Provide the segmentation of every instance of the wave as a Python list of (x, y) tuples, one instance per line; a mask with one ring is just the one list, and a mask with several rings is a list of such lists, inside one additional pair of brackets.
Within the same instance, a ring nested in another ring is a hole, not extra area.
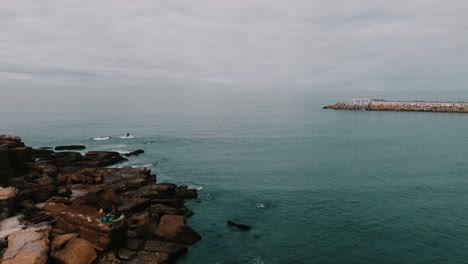
[(151, 164), (146, 164), (144, 165), (133, 165), (130, 167), (135, 168), (150, 167), (153, 165)]
[(98, 141), (108, 140), (111, 138), (109, 137), (94, 137), (93, 140)]
[(130, 135), (128, 136), (124, 135), (119, 137), (121, 139), (132, 139), (136, 137), (134, 135)]
[(203, 187), (201, 186), (194, 185), (190, 185), (186, 188), (191, 189), (195, 189), (199, 191), (203, 189)]
[(266, 208), (266, 206), (262, 203), (258, 203), (255, 205), (259, 208)]

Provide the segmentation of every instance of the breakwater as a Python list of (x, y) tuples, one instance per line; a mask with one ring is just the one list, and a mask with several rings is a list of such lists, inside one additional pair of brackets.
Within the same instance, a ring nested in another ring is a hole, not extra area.
[(348, 100), (340, 101), (333, 105), (323, 107), (323, 109), (348, 110), (358, 110), (381, 111), (404, 111), (427, 112), (439, 112), (462, 113), (468, 113), (468, 103), (464, 102), (445, 102), (405, 101), (388, 101), (377, 99), (350, 99)]

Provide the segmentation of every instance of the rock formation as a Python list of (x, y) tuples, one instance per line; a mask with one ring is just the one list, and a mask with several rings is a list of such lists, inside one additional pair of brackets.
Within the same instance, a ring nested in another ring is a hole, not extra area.
[[(103, 168), (126, 159), (116, 152), (89, 151), (83, 155), (77, 152), (55, 152), (49, 149), (33, 149), (24, 145), (19, 137), (0, 135), (0, 220), (18, 213), (22, 213), (24, 230), (8, 233), (8, 242), (0, 248), (0, 264), (19, 263), (115, 263), (171, 263), (187, 252), (187, 247), (202, 238), (185, 223), (185, 218), (193, 213), (184, 206), (184, 200), (198, 197), (197, 190), (169, 183), (156, 183), (156, 176), (145, 168)], [(113, 213), (114, 220), (110, 222), (102, 222), (99, 213), (101, 207), (106, 214)], [(138, 150), (134, 155), (145, 153)]]

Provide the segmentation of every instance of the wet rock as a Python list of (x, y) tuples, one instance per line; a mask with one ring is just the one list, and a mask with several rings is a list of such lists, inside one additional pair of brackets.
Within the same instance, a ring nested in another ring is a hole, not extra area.
[(49, 240), (50, 226), (40, 226), (36, 227), (33, 227), (13, 233), (8, 237), (8, 247), (2, 258), (2, 264), (28, 264), (32, 263), (39, 264), (44, 264), (48, 263)]
[(128, 159), (123, 158), (118, 152), (104, 151), (90, 151), (85, 154), (85, 160), (92, 161), (97, 161), (96, 165), (100, 167), (104, 167), (112, 165), (122, 161), (127, 160)]
[(230, 220), (228, 220), (227, 223), (228, 226), (234, 227), (238, 229), (243, 231), (247, 231), (251, 229), (251, 227), (247, 225), (243, 224), (236, 223)]
[(197, 189), (190, 189), (186, 186), (180, 186), (178, 187), (177, 187), (175, 191), (176, 191), (175, 197), (177, 198), (184, 199), (193, 199), (198, 197), (198, 193)]
[(80, 238), (73, 238), (67, 242), (64, 248), (55, 252), (52, 252), (51, 256), (59, 263), (66, 264), (92, 264), (97, 257), (97, 254), (94, 248), (94, 245), (84, 239)]
[(165, 241), (182, 243), (189, 244), (194, 244), (202, 238), (198, 234), (189, 227), (185, 225), (185, 220), (183, 216), (175, 215), (164, 215), (161, 219), (159, 224), (154, 233), (155, 237)]
[(32, 149), (31, 152), (31, 158), (34, 159), (48, 159), (52, 158), (52, 157), (55, 153), (54, 151), (46, 149)]
[(63, 167), (72, 165), (76, 166), (81, 164), (73, 164), (80, 161), (81, 161), (83, 157), (80, 153), (76, 152), (59, 152), (54, 155), (54, 158), (57, 166), (61, 167), (60, 169), (63, 174), (65, 170), (65, 168)]
[(57, 146), (56, 145), (55, 150), (79, 150), (86, 149), (86, 146), (82, 145), (65, 145), (61, 146)]
[(134, 156), (144, 153), (144, 150), (140, 149), (138, 150), (132, 151), (128, 153), (123, 154), (126, 156), (129, 156), (136, 155)]

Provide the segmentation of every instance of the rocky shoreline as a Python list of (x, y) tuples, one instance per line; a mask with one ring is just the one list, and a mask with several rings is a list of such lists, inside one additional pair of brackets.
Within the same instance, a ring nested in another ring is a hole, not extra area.
[[(35, 149), (26, 146), (19, 137), (0, 134), (0, 220), (19, 216), (21, 227), (2, 230), (0, 238), (0, 264), (45, 263), (83, 264), (100, 263), (173, 263), (179, 258), (187, 253), (188, 246), (200, 240), (201, 236), (185, 224), (185, 219), (193, 213), (184, 206), (184, 200), (198, 198), (197, 190), (169, 183), (156, 183), (156, 177), (148, 168), (104, 168), (127, 159), (116, 152), (90, 151), (83, 155), (78, 152), (68, 151), (67, 145), (57, 148), (65, 151), (56, 152), (51, 149)], [(113, 222), (101, 222), (99, 209), (110, 212), (113, 205), (117, 207), (120, 216)], [(83, 146), (72, 146), (72, 149), (83, 149)], [(137, 150), (134, 155), (142, 154), (144, 150)]]
[(352, 99), (348, 100), (342, 101), (336, 103), (336, 104), (323, 107), (323, 109), (346, 110), (357, 110), (380, 111), (404, 111), (427, 112), (436, 112), (459, 113), (468, 113), (468, 103), (464, 102), (435, 102), (413, 101), (387, 101), (379, 99)]

